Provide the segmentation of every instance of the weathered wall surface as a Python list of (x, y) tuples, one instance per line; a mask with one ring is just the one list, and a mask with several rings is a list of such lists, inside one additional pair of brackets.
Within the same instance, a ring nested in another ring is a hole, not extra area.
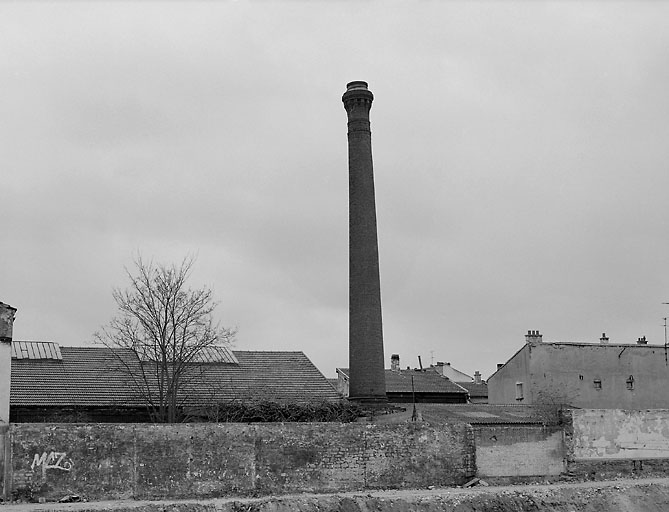
[(572, 411), (573, 435), (572, 439), (573, 449), (573, 459), (578, 460), (588, 460), (607, 459), (611, 460), (628, 459), (636, 460), (665, 458), (669, 457), (669, 410), (646, 410), (584, 409)]
[(558, 428), (551, 428), (540, 426), (524, 425), (522, 426), (483, 426), (475, 428), (475, 436), (477, 475), (487, 477), (545, 476), (558, 475), (565, 470), (565, 454), (562, 430)]
[(209, 497), (236, 495), (388, 488), (460, 485), (475, 472), (472, 428), (464, 424), (435, 426), (417, 424), (397, 425), (321, 424), (269, 424), (265, 425), (209, 424), (156, 425), (138, 424), (15, 424), (11, 426), (12, 448), (12, 473), (15, 491), (50, 500), (74, 493), (89, 499), (183, 497)]

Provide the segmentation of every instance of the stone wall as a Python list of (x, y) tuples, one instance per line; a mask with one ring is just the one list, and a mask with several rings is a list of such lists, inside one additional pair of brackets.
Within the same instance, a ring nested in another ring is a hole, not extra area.
[(465, 424), (432, 426), (421, 424), (385, 425), (313, 423), (297, 424), (190, 424), (168, 425), (133, 424), (15, 424), (11, 426), (13, 489), (17, 492), (33, 498), (57, 499), (69, 494), (77, 494), (89, 500), (128, 498), (210, 497), (231, 495), (274, 494), (309, 491), (321, 492), (363, 489), (461, 485), (475, 473), (472, 428)]
[(565, 468), (565, 454), (562, 429), (557, 427), (546, 427), (538, 425), (524, 425), (520, 426), (480, 426), (475, 429), (475, 438), (477, 475), (484, 477), (515, 477), (538, 476), (555, 476), (563, 472)]

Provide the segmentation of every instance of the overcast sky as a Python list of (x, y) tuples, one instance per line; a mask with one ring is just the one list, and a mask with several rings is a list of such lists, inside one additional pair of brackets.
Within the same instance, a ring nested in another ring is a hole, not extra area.
[(366, 80), (375, 97), (371, 113), (386, 361), (399, 352), (402, 366), (447, 361), (465, 373), (488, 376), (522, 346), (527, 329), (540, 330), (548, 341), (597, 341), (604, 331), (613, 342), (633, 342), (644, 334), (651, 343), (664, 343), (663, 318), (669, 311), (669, 207), (669, 3), (665, 2), (184, 2), (115, 2), (4, 2), (0, 4), (1, 231), (0, 300), (18, 308), (13, 339), (55, 341), (65, 346), (92, 343), (92, 335), (116, 313), (111, 289), (127, 285), (124, 269), (137, 253), (166, 264), (197, 256), (192, 283), (214, 288), (221, 323), (239, 328), (235, 350), (302, 350), (327, 377), (348, 363), (348, 197), (346, 116), (340, 99), (349, 80)]

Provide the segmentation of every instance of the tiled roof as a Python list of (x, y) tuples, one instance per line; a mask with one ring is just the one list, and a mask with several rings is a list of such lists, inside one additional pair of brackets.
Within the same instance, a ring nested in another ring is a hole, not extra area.
[(109, 349), (101, 347), (59, 347), (63, 359), (12, 359), (11, 394), (11, 405), (74, 405), (78, 406), (93, 405), (141, 405), (126, 375), (116, 369), (121, 362), (131, 368), (139, 370), (139, 362), (132, 351), (119, 349), (114, 353)]
[(197, 385), (199, 390), (193, 393), (193, 401), (266, 399), (286, 401), (307, 401), (339, 398), (335, 390), (321, 373), (306, 356), (303, 352), (265, 351), (233, 351), (240, 365), (212, 365), (202, 366), (203, 378)]
[[(462, 394), (467, 392), (462, 387), (437, 373), (431, 369), (423, 370), (394, 371), (390, 370), (385, 370), (386, 388), (386, 393), (405, 393), (414, 391), (418, 393), (455, 393)], [(413, 380), (413, 389), (412, 386), (412, 378)]]
[[(386, 393), (412, 393), (412, 377), (413, 379), (413, 390), (417, 393), (431, 393), (464, 394), (468, 392), (461, 386), (438, 374), (433, 368), (422, 370), (406, 370), (396, 371), (385, 369)], [(337, 368), (347, 376), (349, 376), (349, 368)]]
[[(239, 364), (233, 353), (224, 346), (211, 346), (201, 348), (195, 355), (194, 353), (190, 362), (197, 363), (218, 363)], [(156, 357), (155, 353), (147, 354), (140, 351), (138, 353), (140, 360), (144, 361), (155, 361)]]
[[(60, 347), (62, 359), (12, 359), (11, 404), (15, 406), (39, 405), (72, 406), (111, 406), (115, 405), (140, 406), (144, 403), (132, 385), (128, 370), (138, 376), (142, 368), (146, 371), (151, 369), (152, 363), (141, 363), (134, 352), (128, 349), (112, 349), (101, 347)], [(191, 405), (230, 400), (269, 399), (287, 401), (307, 401), (339, 398), (337, 393), (320, 372), (302, 352), (254, 351), (232, 351), (239, 364), (221, 363), (205, 363), (192, 365), (193, 370), (183, 388), (182, 404)]]
[(458, 382), (458, 384), (466, 389), (469, 393), (471, 398), (488, 398), (488, 390), (487, 383), (483, 382), (478, 384), (474, 382)]

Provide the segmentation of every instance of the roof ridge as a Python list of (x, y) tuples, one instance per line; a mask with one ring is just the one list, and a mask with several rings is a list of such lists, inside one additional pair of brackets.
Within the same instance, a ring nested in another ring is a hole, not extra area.
[(237, 352), (258, 353), (279, 353), (283, 354), (290, 353), (295, 353), (304, 354), (304, 352), (302, 351), (298, 351), (294, 350), (290, 351), (282, 350), (232, 350), (232, 352)]

